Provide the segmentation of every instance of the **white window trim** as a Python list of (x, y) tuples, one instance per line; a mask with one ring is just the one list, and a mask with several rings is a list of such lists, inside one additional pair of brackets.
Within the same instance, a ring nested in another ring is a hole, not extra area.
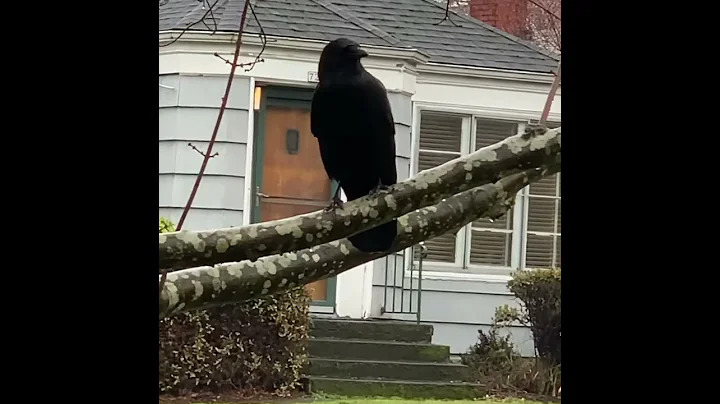
[[(483, 281), (481, 282), (508, 280), (512, 272), (519, 270), (534, 270), (526, 267), (527, 231), (528, 213), (527, 205), (529, 190), (528, 185), (519, 192), (515, 202), (513, 222), (510, 267), (469, 264), (469, 255), (471, 240), (468, 236), (472, 230), (472, 224), (466, 225), (458, 234), (456, 242), (455, 263), (423, 261), (423, 279), (449, 279)], [(420, 119), (422, 112), (448, 113), (464, 115), (461, 136), (461, 155), (468, 155), (471, 145), (475, 145), (477, 125), (473, 124), (478, 119), (487, 119), (499, 121), (511, 121), (517, 123), (517, 133), (523, 133), (528, 122), (532, 120), (525, 111), (504, 110), (501, 115), (496, 111), (473, 108), (452, 107), (422, 102), (414, 102), (411, 135), (410, 176), (418, 174), (419, 156), (419, 137)], [(409, 276), (409, 268), (415, 259), (408, 259), (405, 266), (406, 275)], [(549, 121), (560, 121), (560, 116), (551, 116)], [(412, 249), (407, 249), (405, 253), (410, 254)], [(557, 231), (557, 216), (555, 226)], [(557, 242), (554, 236), (553, 243)]]

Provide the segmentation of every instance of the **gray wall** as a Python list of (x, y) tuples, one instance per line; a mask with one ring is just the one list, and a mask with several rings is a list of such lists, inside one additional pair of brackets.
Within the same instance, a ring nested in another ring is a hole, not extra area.
[[(203, 157), (187, 144), (191, 143), (201, 151), (205, 150), (210, 139), (227, 82), (227, 77), (173, 74), (159, 76), (159, 83), (173, 88), (159, 87), (159, 214), (177, 223), (196, 179)], [(210, 159), (191, 210), (183, 227), (189, 230), (198, 230), (242, 225), (245, 187), (245, 167), (247, 146), (250, 86), (248, 78), (239, 77), (234, 80), (228, 103), (213, 150), (219, 154)]]
[[(488, 331), (496, 307), (507, 304), (513, 307), (519, 307), (518, 302), (508, 289), (505, 282), (498, 282), (458, 280), (443, 280), (423, 279), (421, 301), (421, 321), (434, 326), (433, 343), (450, 346), (451, 354), (463, 353), (477, 341), (478, 330)], [(375, 260), (373, 275), (373, 291), (371, 312), (374, 317), (387, 317), (411, 321), (415, 321), (415, 315), (405, 315), (381, 314), (381, 309), (385, 304), (389, 311), (395, 299), (395, 311), (400, 311), (402, 298), (404, 308), (407, 312), (412, 298), (413, 311), (417, 308), (417, 271), (412, 282), (414, 291), (410, 294), (410, 277), (404, 277), (404, 292), (400, 292), (403, 276), (401, 259), (397, 258), (397, 265), (395, 270), (391, 261), (387, 276), (389, 287), (385, 294), (386, 270), (386, 259)], [(530, 356), (534, 355), (534, 346), (529, 328), (515, 326), (503, 331), (511, 334), (512, 340), (523, 355)]]

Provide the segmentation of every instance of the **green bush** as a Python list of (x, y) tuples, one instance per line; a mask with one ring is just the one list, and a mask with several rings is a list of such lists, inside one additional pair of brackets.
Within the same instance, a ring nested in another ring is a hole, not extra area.
[(497, 314), (501, 313), (505, 316), (496, 316), (496, 320), (500, 323), (515, 321), (527, 326), (531, 329), (535, 346), (538, 356), (544, 359), (553, 365), (561, 365), (561, 269), (543, 269), (528, 271), (518, 271), (508, 283), (508, 288), (521, 302), (522, 310), (501, 309)]
[(159, 233), (171, 232), (175, 232), (175, 227), (173, 223), (168, 219), (162, 218), (163, 217), (159, 218)]
[(469, 348), (467, 355), (463, 356), (463, 362), (470, 367), (474, 374), (489, 375), (494, 373), (509, 374), (513, 369), (514, 364), (520, 357), (514, 345), (510, 340), (510, 335), (500, 336), (497, 327), (491, 327), (488, 333), (478, 330), (478, 342)]
[[(467, 354), (463, 355), (463, 361), (470, 369), (476, 380), (487, 385), (490, 391), (522, 393), (533, 395), (556, 396), (561, 383), (561, 358), (560, 354), (561, 314), (560, 304), (561, 298), (561, 271), (557, 270), (538, 270), (517, 272), (508, 284), (508, 288), (521, 302), (520, 309), (512, 308), (506, 305), (497, 308), (489, 332), (479, 331), (478, 342), (469, 348)], [(501, 336), (499, 330), (508, 325), (518, 324), (530, 327), (537, 352), (537, 358), (522, 358), (510, 340), (510, 335)]]
[(474, 380), (486, 386), (489, 393), (496, 394), (510, 394), (514, 396), (524, 396), (533, 398), (539, 396), (556, 396), (561, 383), (560, 366), (549, 365), (543, 358), (525, 358), (521, 356), (512, 342), (509, 334), (502, 336), (499, 331), (501, 327), (494, 323), (487, 333), (479, 330), (478, 342), (471, 347), (466, 354), (462, 356), (462, 362), (467, 365)]
[[(231, 389), (270, 392), (282, 395), (297, 387), (307, 356), (306, 352), (309, 324), (309, 297), (302, 286), (276, 295), (244, 303), (179, 314), (160, 321), (159, 350), (159, 389), (161, 393), (182, 394), (190, 392), (218, 392)], [(160, 219), (160, 229), (173, 229), (172, 224), (163, 227), (164, 219)]]

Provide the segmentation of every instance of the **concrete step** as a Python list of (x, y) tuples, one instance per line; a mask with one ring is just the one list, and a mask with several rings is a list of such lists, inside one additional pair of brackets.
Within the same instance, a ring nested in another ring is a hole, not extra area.
[(485, 396), (486, 390), (484, 386), (476, 383), (458, 382), (452, 383), (448, 382), (385, 380), (351, 379), (311, 376), (310, 383), (312, 391), (345, 396), (359, 396), (402, 397), (412, 399), (471, 399)]
[(342, 378), (353, 378), (399, 380), (432, 381), (448, 382), (461, 381), (468, 381), (468, 370), (466, 366), (460, 364), (444, 363), (397, 361), (362, 360), (352, 359), (327, 359), (311, 357), (304, 371), (310, 376), (320, 376)]
[(329, 338), (309, 338), (308, 350), (310, 357), (324, 358), (347, 359), (404, 361), (449, 362), (450, 353), (448, 346), (435, 345), (431, 344), (388, 341), (378, 341), (353, 339), (349, 340)]
[(420, 343), (430, 343), (432, 339), (433, 329), (432, 325), (412, 323), (408, 322), (379, 320), (356, 320), (312, 318), (313, 325), (310, 331), (310, 336), (320, 338), (353, 339), (384, 341), (411, 342)]

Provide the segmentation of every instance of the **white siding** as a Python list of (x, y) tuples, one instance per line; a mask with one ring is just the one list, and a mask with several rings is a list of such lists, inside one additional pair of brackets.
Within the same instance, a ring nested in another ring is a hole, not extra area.
[[(188, 142), (204, 153), (212, 134), (227, 81), (226, 76), (176, 75), (160, 75), (159, 118), (159, 213), (177, 223), (191, 191), (204, 157), (191, 147)], [(250, 86), (248, 78), (241, 77), (234, 80), (229, 99), (213, 149), (215, 156), (210, 159), (196, 196), (183, 228), (191, 230), (209, 229), (242, 225), (245, 190)]]

